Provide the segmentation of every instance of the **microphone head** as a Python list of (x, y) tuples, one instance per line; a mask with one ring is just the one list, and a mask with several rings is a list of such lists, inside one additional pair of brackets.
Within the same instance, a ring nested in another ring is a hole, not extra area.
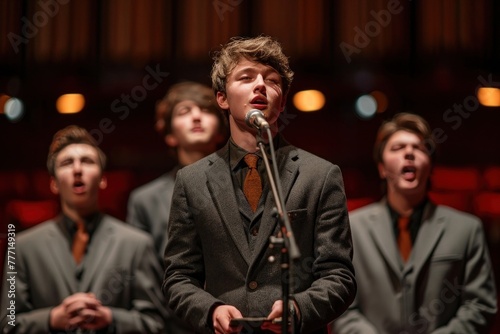
[(255, 128), (259, 129), (258, 125), (256, 121), (256, 118), (260, 117), (264, 118), (264, 116), (262, 112), (260, 110), (256, 109), (252, 109), (246, 114), (245, 119), (246, 124), (251, 127), (255, 127)]
[(248, 126), (252, 127), (252, 126), (258, 130), (269, 129), (269, 124), (266, 120), (263, 113), (260, 110), (256, 109), (252, 109), (246, 114), (245, 121)]

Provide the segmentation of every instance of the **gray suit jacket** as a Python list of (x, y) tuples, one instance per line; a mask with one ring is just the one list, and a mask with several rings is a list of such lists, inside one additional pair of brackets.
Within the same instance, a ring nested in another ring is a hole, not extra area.
[(7, 295), (8, 286), (4, 284), (1, 309), (2, 319), (1, 327), (8, 332), (27, 333), (49, 333), (49, 311), (60, 303), (68, 296), (78, 292), (93, 292), (104, 305), (111, 308), (114, 321), (114, 329), (116, 333), (164, 333), (164, 324), (162, 319), (165, 315), (164, 300), (160, 290), (159, 265), (156, 259), (151, 238), (143, 232), (109, 216), (104, 216), (93, 235), (83, 263), (83, 270), (80, 281), (76, 277), (77, 267), (71, 254), (69, 240), (55, 220), (50, 220), (18, 234), (16, 242), (15, 312), (15, 328), (8, 324), (11, 319), (5, 315), (11, 299)]
[(134, 190), (130, 195), (128, 205), (127, 222), (147, 232), (152, 235), (159, 258), (163, 263), (163, 259), (167, 238), (167, 225), (169, 218), (172, 198), (176, 174), (179, 168), (175, 167), (174, 169), (152, 181)]
[[(272, 194), (267, 195), (254, 252), (250, 251), (230, 173), (228, 148), (227, 144), (223, 149), (178, 171), (169, 224), (169, 239), (165, 256), (167, 266), (163, 288), (170, 306), (180, 318), (189, 323), (199, 332), (211, 332), (210, 310), (217, 304), (229, 304), (238, 308), (244, 316), (268, 316), (274, 301), (281, 299), (280, 256), (279, 247), (269, 248), (269, 237), (278, 233), (279, 225), (272, 215), (272, 210), (275, 206)], [(352, 264), (352, 248), (349, 223), (341, 173), (338, 167), (309, 153), (287, 144), (275, 150), (286, 207), (302, 258), (291, 268), (294, 274), (290, 289), (302, 315), (300, 333), (326, 331), (326, 324), (344, 312), (353, 299), (356, 289)], [(277, 259), (273, 264), (268, 260), (271, 255)]]
[(405, 333), (487, 333), (489, 325), (497, 309), (496, 302), (496, 292), (491, 264), (481, 222), (475, 217), (444, 206), (439, 206), (429, 203), (425, 209), (423, 219), (408, 262), (404, 264), (399, 254), (388, 209), (384, 200), (351, 212), (350, 216), (354, 246), (354, 262), (358, 287), (356, 299), (347, 312), (334, 323), (333, 330), (334, 334), (353, 333), (385, 333), (390, 334)]

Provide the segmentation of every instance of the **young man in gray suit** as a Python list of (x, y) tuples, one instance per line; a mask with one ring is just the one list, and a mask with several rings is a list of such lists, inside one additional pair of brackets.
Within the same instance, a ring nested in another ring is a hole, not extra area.
[[(292, 269), (293, 281), (290, 290), (298, 330), (303, 333), (327, 333), (326, 325), (343, 312), (353, 300), (356, 290), (353, 267), (351, 262), (352, 248), (348, 216), (341, 172), (337, 166), (287, 143), (278, 132), (277, 120), (284, 109), (293, 74), (278, 42), (269, 37), (261, 36), (254, 38), (233, 38), (216, 56), (212, 71), (212, 81), (219, 106), (228, 113), (231, 137), (224, 148), (180, 170), (177, 175), (169, 224), (169, 237), (165, 254), (166, 271), (163, 286), (169, 307), (197, 332), (229, 333), (239, 331), (239, 327), (230, 326), (230, 319), (244, 317), (280, 318), (283, 313), (282, 286), (289, 278), (281, 275), (280, 261), (270, 262), (269, 257), (280, 258), (280, 247), (269, 248), (270, 237), (279, 234), (280, 225), (272, 214), (276, 204), (270, 191), (261, 151), (257, 148), (256, 130), (245, 122), (246, 114), (253, 109), (260, 109), (270, 126), (277, 160), (270, 163), (277, 165), (285, 203), (301, 256)], [(257, 169), (263, 191), (259, 195), (246, 197), (243, 191), (245, 175), (249, 173), (254, 176)], [(280, 332), (280, 325), (267, 327), (267, 331)], [(253, 167), (247, 160), (257, 160), (257, 165)]]
[(194, 82), (184, 82), (173, 85), (165, 96), (158, 104), (156, 108), (156, 121), (155, 128), (162, 137), (176, 159), (178, 164), (167, 173), (133, 191), (130, 195), (128, 206), (127, 222), (151, 234), (154, 240), (156, 249), (162, 264), (167, 237), (167, 228), (175, 179), (178, 170), (214, 152), (227, 138), (227, 122), (216, 102), (212, 90), (207, 86)]
[(347, 312), (333, 324), (333, 333), (391, 334), (402, 333), (428, 334), (451, 333), (489, 333), (488, 329), (497, 310), (496, 291), (491, 264), (481, 222), (478, 218), (451, 208), (434, 204), (427, 197), (430, 173), (434, 161), (436, 148), (430, 127), (420, 116), (402, 112), (381, 126), (376, 139), (374, 153), (381, 179), (385, 180), (386, 195), (381, 201), (353, 211), (350, 216), (354, 246), (354, 262), (358, 287), (356, 299)]
[[(3, 284), (1, 315), (1, 325), (3, 333), (165, 333), (165, 301), (161, 294), (159, 275), (160, 267), (155, 255), (153, 242), (150, 236), (110, 216), (100, 213), (98, 209), (98, 194), (100, 189), (106, 187), (106, 179), (103, 175), (106, 157), (86, 130), (76, 126), (69, 126), (56, 133), (49, 150), (47, 165), (51, 176), (50, 189), (60, 196), (61, 215), (20, 233), (16, 241), (15, 269), (9, 270), (15, 272), (15, 298), (11, 298), (7, 291), (7, 284)], [(14, 313), (7, 308), (15, 306)]]

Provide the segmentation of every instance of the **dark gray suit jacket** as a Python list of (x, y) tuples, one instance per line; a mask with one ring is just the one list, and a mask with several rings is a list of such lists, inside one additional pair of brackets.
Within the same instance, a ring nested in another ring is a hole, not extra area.
[(88, 251), (84, 259), (83, 271), (80, 281), (76, 277), (77, 267), (72, 256), (68, 238), (54, 219), (47, 221), (19, 234), (16, 241), (16, 266), (15, 293), (16, 327), (7, 324), (6, 311), (10, 300), (6, 293), (8, 286), (4, 284), (1, 309), (2, 319), (1, 327), (8, 332), (27, 333), (49, 333), (49, 313), (52, 308), (58, 305), (68, 296), (78, 292), (92, 292), (106, 306), (111, 307), (116, 333), (164, 333), (164, 324), (162, 319), (165, 315), (164, 300), (160, 289), (159, 272), (160, 268), (155, 255), (152, 239), (144, 233), (110, 216), (104, 216), (92, 236)]
[[(277, 234), (279, 227), (272, 215), (272, 210), (275, 206), (272, 194), (267, 195), (254, 252), (250, 251), (230, 173), (228, 150), (227, 144), (223, 149), (178, 171), (169, 224), (169, 239), (165, 256), (167, 267), (163, 287), (169, 305), (177, 315), (200, 332), (212, 332), (210, 312), (215, 304), (229, 304), (238, 308), (244, 316), (268, 316), (274, 301), (281, 298), (280, 262), (279, 248), (269, 249), (269, 237)], [(291, 290), (300, 310), (302, 318), (300, 333), (326, 330), (326, 324), (341, 314), (353, 300), (356, 289), (352, 264), (352, 248), (348, 216), (341, 172), (337, 166), (291, 145), (286, 144), (276, 150), (278, 168), (286, 207), (302, 258), (292, 268), (294, 275)], [(268, 262), (271, 254), (277, 259), (274, 263)]]
[(167, 239), (167, 225), (169, 218), (171, 203), (176, 175), (179, 168), (175, 167), (174, 169), (152, 181), (134, 190), (130, 195), (128, 205), (127, 222), (147, 232), (152, 235), (159, 258), (162, 263)]
[(488, 333), (488, 326), (497, 310), (495, 285), (488, 251), (480, 221), (475, 217), (444, 206), (439, 206), (429, 203), (425, 209), (423, 219), (408, 262), (404, 264), (399, 254), (388, 209), (385, 200), (351, 212), (350, 216), (354, 246), (354, 262), (358, 287), (356, 299), (347, 312), (334, 323), (333, 330), (334, 334), (353, 333), (367, 334), (374, 333), (386, 334), (411, 333)]

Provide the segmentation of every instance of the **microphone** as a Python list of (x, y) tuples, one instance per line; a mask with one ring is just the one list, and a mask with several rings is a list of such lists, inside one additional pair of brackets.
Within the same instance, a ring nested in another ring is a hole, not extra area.
[(269, 128), (269, 124), (265, 119), (263, 114), (260, 110), (256, 109), (252, 109), (247, 113), (245, 117), (245, 121), (248, 126), (254, 127), (259, 130), (267, 129)]

